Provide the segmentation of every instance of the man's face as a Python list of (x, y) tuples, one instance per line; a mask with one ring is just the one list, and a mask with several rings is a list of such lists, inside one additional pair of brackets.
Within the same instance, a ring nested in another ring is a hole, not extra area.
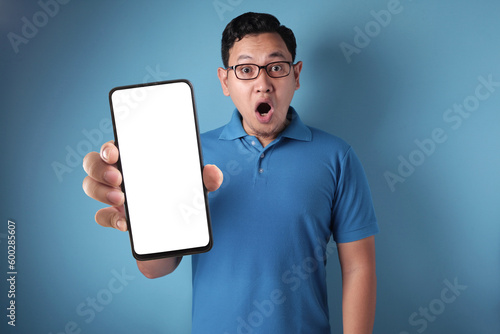
[[(218, 74), (224, 94), (231, 97), (233, 102), (243, 118), (242, 123), (245, 130), (249, 135), (254, 135), (265, 145), (272, 141), (287, 126), (286, 117), (294, 92), (300, 87), (299, 77), (303, 63), (299, 62), (293, 66), (289, 75), (281, 78), (270, 78), (264, 69), (261, 69), (258, 77), (252, 80), (241, 80), (236, 77), (234, 71), (218, 68)], [(235, 43), (229, 52), (229, 66), (252, 63), (261, 66), (277, 61), (292, 61), (292, 57), (280, 35), (276, 33), (263, 33), (256, 35), (248, 35)]]

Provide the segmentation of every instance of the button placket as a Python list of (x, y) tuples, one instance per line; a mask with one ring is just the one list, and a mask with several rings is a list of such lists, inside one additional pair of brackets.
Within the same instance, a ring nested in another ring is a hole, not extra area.
[(264, 148), (262, 152), (261, 152), (259, 156), (258, 161), (257, 171), (259, 175), (262, 175), (264, 173), (264, 169), (263, 166), (264, 160), (263, 160), (266, 155), (264, 152), (267, 148)]
[(263, 149), (259, 156), (257, 170), (259, 176), (263, 176), (267, 174), (270, 156), (272, 152), (276, 147), (276, 143), (273, 143)]

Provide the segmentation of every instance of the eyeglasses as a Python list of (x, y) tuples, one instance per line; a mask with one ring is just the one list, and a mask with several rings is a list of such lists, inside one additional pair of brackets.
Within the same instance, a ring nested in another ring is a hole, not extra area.
[(233, 70), (237, 78), (241, 80), (250, 80), (254, 79), (258, 77), (261, 69), (265, 69), (265, 70), (269, 77), (274, 78), (278, 78), (285, 77), (289, 75), (291, 71), (292, 62), (280, 61), (272, 62), (266, 65), (261, 66), (254, 64), (241, 64), (233, 66), (228, 67), (226, 71)]

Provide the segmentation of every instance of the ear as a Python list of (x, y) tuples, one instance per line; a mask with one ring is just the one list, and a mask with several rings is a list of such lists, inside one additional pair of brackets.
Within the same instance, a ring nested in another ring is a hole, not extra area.
[(302, 65), (303, 65), (302, 61), (300, 61), (293, 65), (293, 71), (295, 79), (295, 90), (298, 90), (300, 87), (300, 80), (299, 82), (300, 73), (302, 69)]
[(218, 70), (218, 77), (220, 81), (224, 96), (230, 96), (228, 85), (227, 83), (228, 79), (228, 71), (225, 69), (221, 67), (219, 67)]

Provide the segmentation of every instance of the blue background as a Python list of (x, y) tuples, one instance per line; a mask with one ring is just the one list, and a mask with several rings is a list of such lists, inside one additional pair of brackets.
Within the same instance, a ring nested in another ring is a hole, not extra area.
[[(69, 1), (47, 15), (36, 1), (1, 1), (1, 153), (1, 157), (0, 294), (0, 331), (19, 333), (190, 333), (191, 263), (187, 257), (173, 275), (152, 281), (141, 276), (131, 255), (128, 235), (95, 224), (94, 212), (104, 206), (86, 197), (82, 189), (81, 157), (112, 138), (109, 126), (108, 92), (112, 87), (149, 81), (187, 78), (193, 82), (202, 132), (227, 123), (233, 109), (232, 101), (223, 95), (215, 72), (220, 62), (220, 35), (231, 18), (247, 11), (270, 12), (295, 31), (298, 43), (297, 59), (304, 62), (300, 88), (293, 102), (304, 122), (340, 136), (354, 147), (366, 169), (382, 234), (377, 235), (378, 307), (374, 333), (500, 333), (500, 204), (500, 87), (479, 91), (489, 97), (474, 101), (480, 77), (500, 82), (500, 2), (492, 0), (472, 1), (402, 0), (389, 22), (377, 23), (371, 11), (386, 10), (392, 1), (291, 1), (285, 2), (237, 0), (203, 1)], [(7, 257), (6, 238), (8, 218), (16, 222), (17, 242), (16, 329), (7, 326)], [(341, 279), (335, 248), (328, 264), (330, 313), (333, 332), (341, 333)], [(468, 117), (446, 121), (447, 110), (457, 104), (479, 102)], [(22, 37), (25, 22), (38, 22), (38, 32), (24, 30), (30, 37), (15, 48), (7, 36), (10, 32)], [(397, 175), (402, 158), (419, 164), (412, 170), (400, 169), (405, 176), (391, 187), (386, 178), (387, 172)], [(445, 139), (443, 143), (428, 144), (428, 154), (420, 153), (415, 140), (427, 142), (435, 129), (442, 129)], [(347, 58), (339, 45), (357, 46), (357, 52)], [(445, 281), (462, 286), (456, 294), (446, 289)], [(126, 273), (125, 281), (115, 280), (116, 273)], [(369, 35), (363, 39), (356, 31), (368, 29)], [(447, 300), (455, 296), (453, 302), (443, 303), (442, 292)], [(427, 318), (418, 312), (430, 308)], [(54, 166), (66, 166), (56, 174)], [(95, 312), (89, 303), (96, 299)], [(84, 133), (92, 133), (92, 142)]]

